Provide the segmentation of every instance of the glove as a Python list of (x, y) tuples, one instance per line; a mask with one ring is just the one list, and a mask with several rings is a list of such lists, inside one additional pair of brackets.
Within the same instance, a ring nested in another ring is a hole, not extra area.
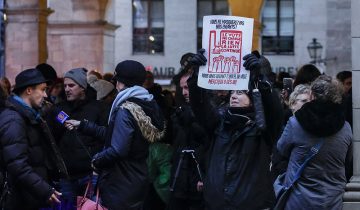
[(259, 71), (260, 67), (261, 67), (260, 62), (260, 55), (258, 51), (254, 51), (250, 54), (248, 54), (243, 57), (244, 62), (245, 61), (243, 65), (244, 66), (246, 70), (248, 70), (252, 72), (257, 71)]
[(190, 59), (189, 63), (195, 66), (197, 66), (206, 65), (207, 60), (203, 54), (205, 51), (205, 49), (201, 49)]

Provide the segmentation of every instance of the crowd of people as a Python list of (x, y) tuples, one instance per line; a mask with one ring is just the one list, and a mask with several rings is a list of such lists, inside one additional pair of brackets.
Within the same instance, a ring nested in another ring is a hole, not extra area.
[[(0, 79), (0, 130), (1, 208), (8, 210), (70, 210), (79, 208), (78, 196), (84, 196), (96, 200), (97, 190), (100, 194), (100, 204), (110, 210), (207, 210), (272, 209), (279, 204), (279, 195), (273, 183), (280, 180), (284, 186), (292, 187), (282, 209), (341, 209), (345, 185), (352, 175), (352, 118), (351, 71), (342, 71), (334, 78), (323, 74), (312, 64), (303, 65), (294, 76), (282, 71), (277, 75), (271, 71), (271, 65), (267, 59), (256, 51), (243, 57), (243, 66), (251, 73), (248, 90), (206, 90), (197, 85), (199, 66), (207, 64), (202, 49), (198, 53), (186, 53), (180, 58), (181, 70), (173, 79), (176, 88), (174, 92), (166, 90), (154, 82), (154, 75), (139, 62), (131, 60), (119, 62), (113, 73), (102, 74), (82, 68), (71, 69), (60, 78), (53, 67), (44, 63), (21, 72), (16, 77), (14, 86), (5, 78)], [(283, 82), (285, 78), (292, 81), (289, 87)], [(315, 146), (318, 150), (308, 159)]]

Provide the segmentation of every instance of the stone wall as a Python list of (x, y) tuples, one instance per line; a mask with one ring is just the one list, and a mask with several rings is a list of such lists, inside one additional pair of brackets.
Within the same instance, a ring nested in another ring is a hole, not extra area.
[(96, 0), (87, 1), (65, 0), (61, 1), (51, 1), (51, 8), (56, 11), (49, 17), (48, 38), (48, 48), (49, 52), (48, 63), (54, 66), (60, 77), (71, 68), (84, 67), (89, 70), (96, 70), (102, 73), (104, 69), (113, 69), (114, 61), (114, 44), (115, 36), (114, 32), (117, 27), (109, 23), (104, 19), (107, 1)]
[(5, 76), (9, 78), (13, 85), (15, 77), (22, 70), (35, 67), (38, 63), (45, 62), (47, 57), (46, 40), (47, 16), (52, 12), (46, 8), (46, 1), (42, 0), (39, 1), (35, 0), (24, 1), (18, 0), (13, 0), (8, 2), (5, 11), (7, 15), (7, 20), (5, 34), (5, 70), (6, 68)]
[(349, 15), (351, 12), (351, 0), (327, 0), (327, 27), (326, 58), (332, 59), (336, 57), (336, 60), (331, 60), (327, 61), (326, 72), (330, 75), (335, 76), (339, 72), (345, 70), (351, 70), (351, 16)]

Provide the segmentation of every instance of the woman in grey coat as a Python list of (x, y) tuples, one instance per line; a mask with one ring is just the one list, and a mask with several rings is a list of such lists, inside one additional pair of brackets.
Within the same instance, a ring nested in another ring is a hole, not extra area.
[(285, 208), (293, 210), (302, 209), (327, 209), (342, 209), (342, 197), (345, 190), (346, 181), (345, 172), (345, 162), (351, 160), (352, 156), (351, 152), (352, 132), (349, 124), (345, 120), (343, 110), (341, 106), (342, 96), (342, 88), (335, 80), (328, 76), (321, 76), (311, 84), (311, 101), (303, 105), (303, 107), (296, 112), (294, 116), (290, 118), (282, 135), (277, 144), (277, 148), (280, 154), (289, 159), (288, 167), (286, 172), (285, 185), (289, 185), (311, 147), (323, 139), (324, 143), (319, 152), (313, 159), (309, 161), (299, 179), (294, 186)]

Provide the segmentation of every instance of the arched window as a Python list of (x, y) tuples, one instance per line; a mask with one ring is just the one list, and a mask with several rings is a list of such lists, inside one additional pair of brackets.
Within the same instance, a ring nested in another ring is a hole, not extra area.
[(228, 1), (226, 0), (198, 0), (197, 5), (197, 49), (200, 49), (202, 46), (202, 34), (203, 16), (212, 15), (229, 15), (229, 10)]
[(133, 0), (133, 54), (141, 53), (150, 54), (163, 53), (164, 49), (164, 0)]
[(262, 15), (262, 25), (263, 23), (262, 32), (262, 54), (294, 54), (294, 0), (266, 0)]

